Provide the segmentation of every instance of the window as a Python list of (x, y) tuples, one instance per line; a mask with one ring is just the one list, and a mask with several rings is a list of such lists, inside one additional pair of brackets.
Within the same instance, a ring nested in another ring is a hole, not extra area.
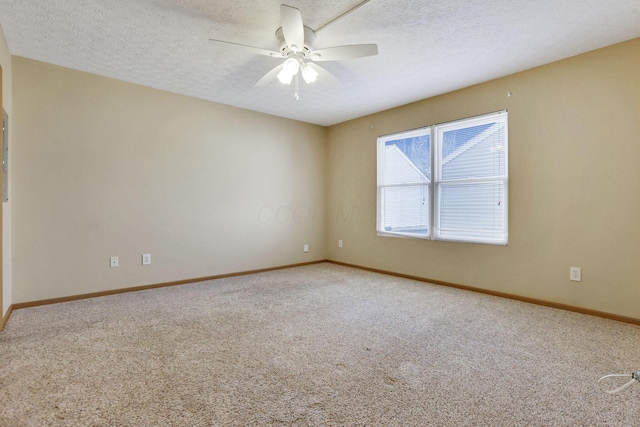
[(377, 229), (379, 235), (410, 237), (441, 240), (472, 242), (507, 245), (508, 194), (507, 111), (496, 113), (437, 125), (378, 138), (378, 198)]
[(380, 210), (378, 214), (378, 231), (391, 234), (426, 238), (430, 236), (431, 202), (431, 136), (428, 128), (406, 132), (387, 137), (379, 138), (378, 147), (378, 204)]

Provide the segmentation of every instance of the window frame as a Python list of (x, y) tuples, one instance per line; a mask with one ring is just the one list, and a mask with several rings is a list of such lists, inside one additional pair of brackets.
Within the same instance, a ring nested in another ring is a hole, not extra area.
[[(377, 138), (377, 210), (376, 225), (377, 235), (392, 237), (411, 238), (455, 242), (508, 246), (509, 189), (508, 132), (508, 110), (500, 111), (471, 117), (381, 136)], [(413, 233), (388, 231), (384, 229), (385, 219), (384, 193), (386, 188), (395, 187), (405, 187), (426, 184), (421, 183), (384, 184), (385, 160), (385, 148), (388, 141), (425, 135), (430, 134), (430, 175), (427, 184), (428, 198), (427, 221), (428, 233), (420, 235)], [(485, 238), (477, 236), (481, 231), (475, 231), (476, 236), (467, 235), (462, 237), (453, 237), (444, 233), (441, 226), (442, 218), (441, 206), (442, 202), (442, 188), (451, 185), (472, 185), (484, 183), (501, 183), (503, 187), (503, 216), (502, 220), (504, 225), (503, 238)], [(444, 132), (459, 129), (463, 129), (495, 122), (502, 122), (504, 138), (504, 175), (477, 178), (453, 179), (442, 180), (443, 159), (441, 157)]]
[[(430, 177), (426, 182), (422, 181), (404, 183), (384, 184), (384, 174), (386, 163), (385, 148), (388, 141), (429, 135), (430, 153), (430, 171), (433, 171), (433, 137), (431, 127), (429, 126), (378, 137), (377, 148), (377, 215), (376, 222), (377, 234), (381, 236), (398, 237), (404, 237), (422, 239), (431, 239), (432, 233), (433, 217), (433, 172)], [(386, 189), (391, 188), (400, 188), (417, 187), (415, 186), (426, 187), (428, 208), (427, 211), (427, 220), (428, 234), (420, 234), (404, 232), (395, 232), (384, 230), (385, 218), (385, 211), (384, 194)]]

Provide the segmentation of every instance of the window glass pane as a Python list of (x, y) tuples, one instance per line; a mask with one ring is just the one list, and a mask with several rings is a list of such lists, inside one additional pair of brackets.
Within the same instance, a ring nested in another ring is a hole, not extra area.
[(398, 232), (419, 235), (428, 235), (429, 205), (429, 189), (428, 185), (412, 185), (414, 186), (391, 187), (382, 189), (383, 209), (383, 214), (384, 222), (382, 231), (391, 232)]
[(504, 122), (499, 121), (481, 125), (442, 132), (442, 166), (442, 180), (452, 180), (506, 176), (506, 158), (505, 127)]
[(444, 183), (439, 186), (440, 193), (439, 234), (441, 238), (473, 240), (482, 239), (500, 242), (505, 241), (505, 184), (501, 181), (492, 182), (457, 184), (448, 184)]
[(386, 140), (384, 148), (384, 175), (383, 180), (386, 185), (393, 184), (427, 182), (431, 180), (431, 151), (430, 134), (411, 137), (387, 141)]

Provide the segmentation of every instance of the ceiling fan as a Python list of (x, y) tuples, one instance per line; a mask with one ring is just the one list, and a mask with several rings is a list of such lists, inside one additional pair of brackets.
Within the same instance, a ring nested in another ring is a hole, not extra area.
[[(315, 31), (308, 27), (304, 26), (300, 10), (290, 6), (282, 4), (280, 7), (281, 27), (277, 29), (275, 34), (279, 44), (279, 51), (275, 51), (217, 39), (210, 39), (210, 41), (243, 47), (251, 50), (255, 53), (285, 60), (283, 62), (268, 72), (256, 82), (255, 86), (264, 86), (276, 80), (288, 85), (295, 81), (295, 99), (298, 100), (298, 82), (300, 74), (305, 82), (309, 84), (319, 80), (327, 84), (337, 84), (339, 80), (329, 72), (314, 62), (343, 60), (377, 55), (378, 49), (376, 44), (364, 44), (336, 46), (322, 49), (314, 50)], [(365, 4), (371, 0), (366, 0), (319, 28), (321, 29), (332, 23)]]

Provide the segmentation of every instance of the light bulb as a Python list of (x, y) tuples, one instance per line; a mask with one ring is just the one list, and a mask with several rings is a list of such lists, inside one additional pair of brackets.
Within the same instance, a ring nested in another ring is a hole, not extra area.
[(312, 67), (308, 64), (304, 64), (302, 68), (302, 75), (306, 83), (312, 83), (316, 81), (318, 76), (318, 72)]
[(298, 73), (300, 66), (300, 64), (298, 60), (294, 58), (289, 58), (284, 62), (283, 67), (283, 71), (284, 71), (292, 76), (293, 76)]
[(293, 75), (287, 73), (285, 69), (284, 68), (278, 73), (277, 77), (280, 82), (287, 85), (291, 84), (292, 78), (293, 80)]

